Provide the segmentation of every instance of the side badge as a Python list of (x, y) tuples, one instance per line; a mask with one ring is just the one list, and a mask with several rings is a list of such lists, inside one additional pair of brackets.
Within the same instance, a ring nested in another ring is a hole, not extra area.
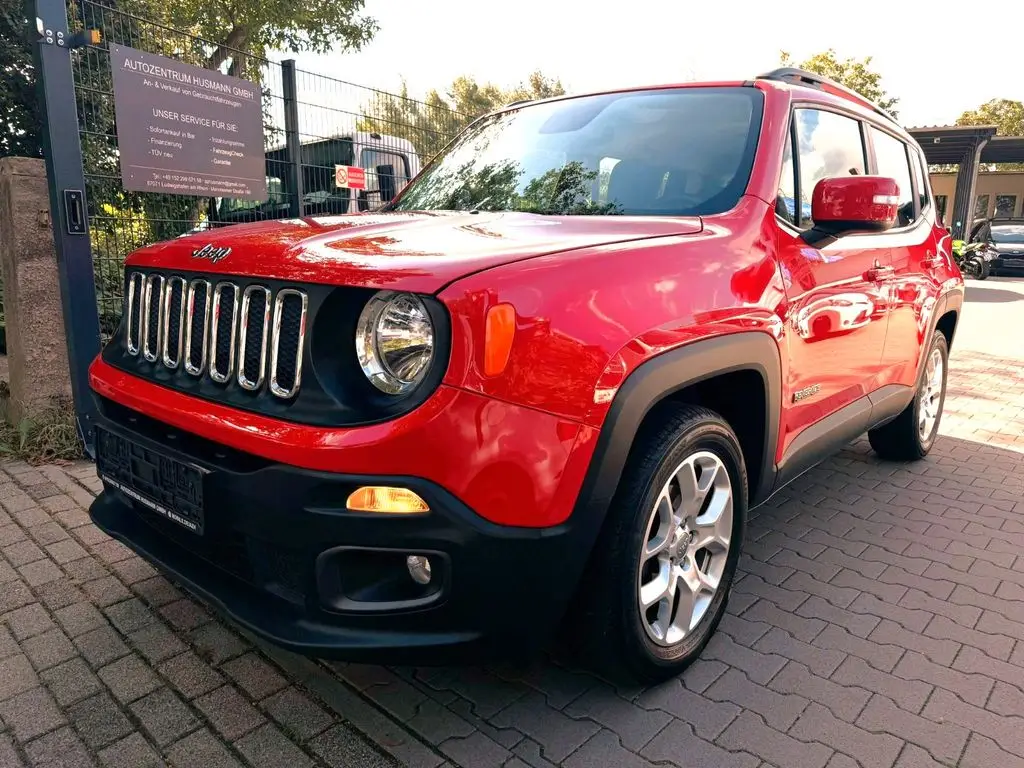
[(813, 385), (797, 391), (793, 395), (793, 402), (799, 402), (812, 396), (820, 391), (821, 385), (819, 384), (813, 384)]

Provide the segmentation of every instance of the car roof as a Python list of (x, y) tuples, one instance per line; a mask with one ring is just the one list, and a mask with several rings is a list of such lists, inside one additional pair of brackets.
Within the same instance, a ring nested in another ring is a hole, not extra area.
[(797, 98), (827, 105), (856, 113), (858, 117), (899, 135), (902, 140), (917, 147), (917, 142), (890, 114), (866, 98), (846, 87), (820, 75), (796, 68), (783, 67), (747, 80), (694, 81), (633, 86), (557, 96), (542, 99), (517, 101), (495, 110), (491, 114), (496, 114), (527, 105), (532, 105), (593, 96), (651, 90), (721, 87), (756, 87), (763, 91), (774, 91), (787, 94), (791, 98)]

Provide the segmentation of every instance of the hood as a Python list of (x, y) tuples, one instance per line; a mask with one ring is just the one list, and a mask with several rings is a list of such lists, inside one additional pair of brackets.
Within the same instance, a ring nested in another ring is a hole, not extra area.
[(999, 255), (1024, 255), (1024, 243), (995, 243), (994, 248)]
[(432, 294), (462, 276), (499, 265), (556, 252), (647, 238), (699, 233), (703, 227), (700, 218), (553, 216), (519, 213), (412, 212), (408, 213), (377, 213), (270, 221), (219, 228), (144, 247), (130, 256), (127, 264), (210, 274), (241, 275), (289, 281), (396, 289)]

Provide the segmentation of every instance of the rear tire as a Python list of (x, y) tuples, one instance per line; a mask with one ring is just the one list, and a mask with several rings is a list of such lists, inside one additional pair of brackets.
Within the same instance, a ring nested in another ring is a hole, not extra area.
[(946, 394), (948, 367), (948, 344), (944, 334), (937, 329), (926, 355), (914, 399), (895, 419), (882, 426), (868, 432), (868, 439), (876, 454), (887, 460), (911, 461), (923, 458), (931, 449), (937, 436)]
[(699, 656), (725, 612), (739, 557), (747, 509), (747, 477), (740, 444), (731, 428), (718, 414), (706, 408), (686, 405), (674, 409), (638, 435), (579, 593), (584, 609), (578, 638), (590, 659), (614, 678), (653, 682), (676, 676)]

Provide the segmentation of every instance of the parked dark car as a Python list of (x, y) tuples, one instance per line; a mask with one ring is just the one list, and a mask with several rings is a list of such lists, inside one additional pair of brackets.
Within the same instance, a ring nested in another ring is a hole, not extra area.
[(991, 274), (1024, 272), (1024, 217), (985, 220), (975, 225), (970, 241), (987, 240), (995, 251), (995, 257), (991, 264)]

